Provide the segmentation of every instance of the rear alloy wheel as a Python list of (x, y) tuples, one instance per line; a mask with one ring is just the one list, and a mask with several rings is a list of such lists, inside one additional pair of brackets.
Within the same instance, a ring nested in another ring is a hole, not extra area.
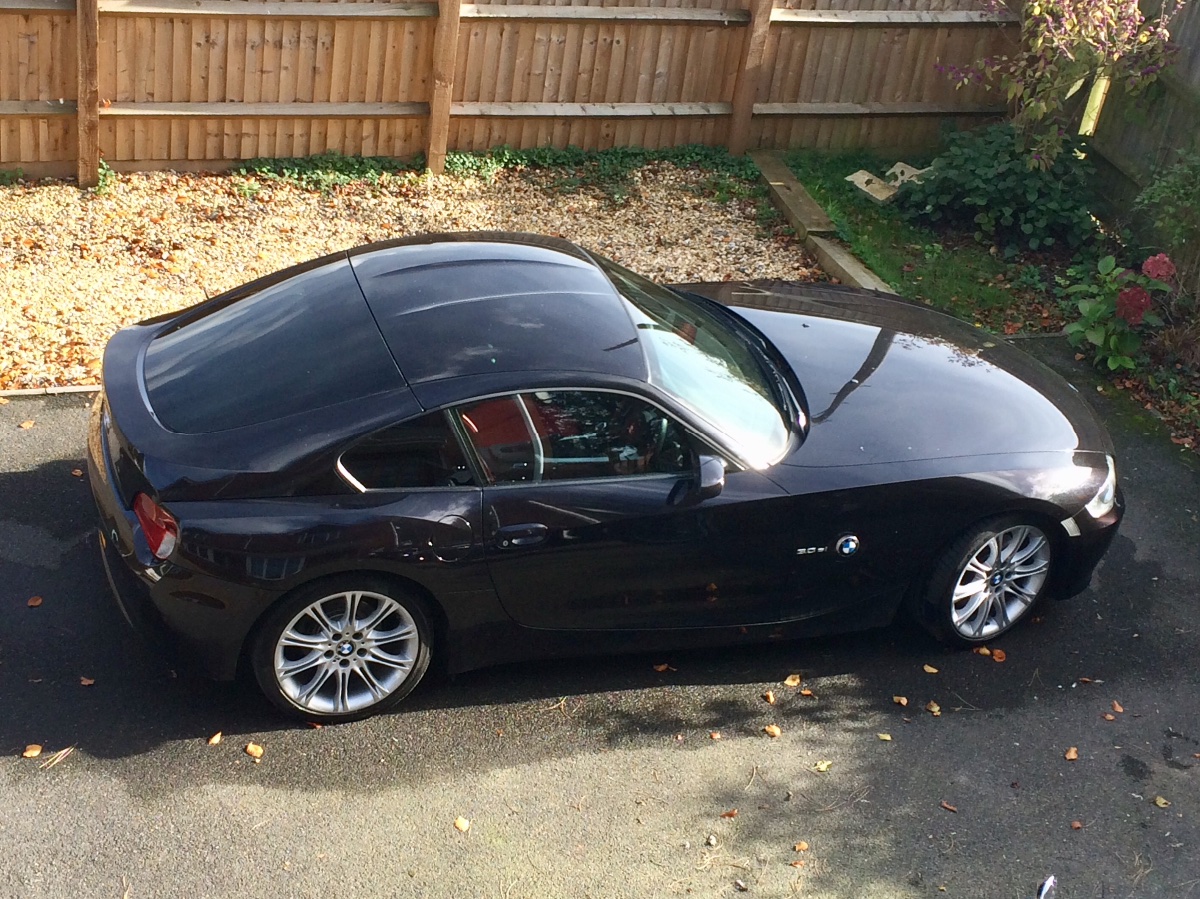
[(327, 581), (303, 589), (270, 611), (252, 646), (253, 668), (260, 687), (271, 701), (285, 711), (310, 721), (333, 723), (361, 719), (393, 707), (413, 690), (429, 666), (431, 629), (419, 601), (383, 580), (359, 577), (342, 581)]
[(1050, 576), (1053, 550), (1049, 537), (1041, 528), (1017, 516), (1007, 516), (986, 521), (965, 534), (948, 549), (936, 567), (923, 600), (916, 609), (919, 620), (939, 639), (961, 645), (977, 645), (998, 637), (1022, 619), (1043, 593)]

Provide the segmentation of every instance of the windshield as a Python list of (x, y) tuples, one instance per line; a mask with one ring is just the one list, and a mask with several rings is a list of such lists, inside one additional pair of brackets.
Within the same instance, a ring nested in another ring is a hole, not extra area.
[(625, 300), (650, 361), (652, 383), (669, 393), (728, 438), (742, 459), (756, 468), (764, 468), (781, 459), (790, 438), (785, 416), (774, 398), (772, 381), (753, 349), (728, 324), (702, 306), (602, 258), (596, 257)]

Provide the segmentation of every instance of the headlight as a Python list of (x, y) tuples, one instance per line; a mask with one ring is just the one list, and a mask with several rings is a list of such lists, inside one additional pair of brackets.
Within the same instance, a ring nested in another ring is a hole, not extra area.
[(1092, 517), (1098, 519), (1111, 511), (1115, 504), (1116, 482), (1116, 474), (1114, 460), (1111, 455), (1106, 455), (1107, 469), (1107, 474), (1103, 483), (1094, 497), (1086, 504), (1085, 509)]

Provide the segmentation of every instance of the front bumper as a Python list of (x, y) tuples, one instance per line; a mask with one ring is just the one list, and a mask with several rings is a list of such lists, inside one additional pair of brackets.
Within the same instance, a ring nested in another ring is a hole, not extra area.
[(1049, 591), (1056, 598), (1065, 599), (1075, 596), (1089, 587), (1095, 570), (1117, 535), (1125, 506), (1123, 492), (1118, 484), (1113, 508), (1098, 520), (1090, 520), (1083, 511), (1072, 519), (1080, 525), (1073, 530), (1080, 532), (1074, 536), (1069, 535), (1064, 538), (1063, 561), (1057, 568), (1057, 575)]

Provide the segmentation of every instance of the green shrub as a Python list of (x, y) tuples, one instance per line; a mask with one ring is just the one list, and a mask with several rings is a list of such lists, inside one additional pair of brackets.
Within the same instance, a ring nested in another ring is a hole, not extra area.
[(1181, 151), (1177, 162), (1156, 172), (1150, 182), (1136, 198), (1135, 207), (1147, 217), (1152, 229), (1151, 243), (1161, 243), (1178, 265), (1181, 282), (1193, 301), (1200, 297), (1200, 152)]
[(415, 170), (423, 166), (423, 160), (407, 163), (387, 157), (346, 156), (333, 151), (302, 158), (255, 158), (247, 161), (235, 170), (235, 174), (256, 176), (263, 179), (283, 181), (316, 192), (327, 193), (337, 186), (360, 182), (376, 184), (383, 175)]
[(1002, 246), (1010, 256), (1024, 248), (1038, 250), (1062, 241), (1074, 249), (1091, 239), (1096, 233), (1090, 210), (1094, 196), (1091, 189), (1092, 165), (1078, 152), (1083, 148), (1078, 141), (1068, 141), (1069, 152), (1063, 153), (1046, 169), (1030, 168), (1024, 153), (1018, 151), (1012, 126), (1007, 123), (950, 135), (945, 152), (938, 156), (920, 182), (907, 182), (896, 197), (909, 216), (931, 222), (942, 222), (961, 227), (974, 227), (975, 239)]
[[(1097, 366), (1112, 370), (1136, 368), (1142, 341), (1141, 330), (1147, 326), (1156, 327), (1163, 325), (1162, 318), (1153, 310), (1154, 302), (1149, 291), (1170, 292), (1171, 288), (1166, 280), (1117, 266), (1115, 258), (1110, 255), (1100, 260), (1094, 273), (1068, 288), (1065, 293), (1077, 298), (1076, 305), (1080, 318), (1066, 326), (1065, 331), (1072, 346), (1089, 349)], [(1154, 264), (1172, 266), (1166, 256), (1149, 259), (1144, 270), (1155, 271)]]

